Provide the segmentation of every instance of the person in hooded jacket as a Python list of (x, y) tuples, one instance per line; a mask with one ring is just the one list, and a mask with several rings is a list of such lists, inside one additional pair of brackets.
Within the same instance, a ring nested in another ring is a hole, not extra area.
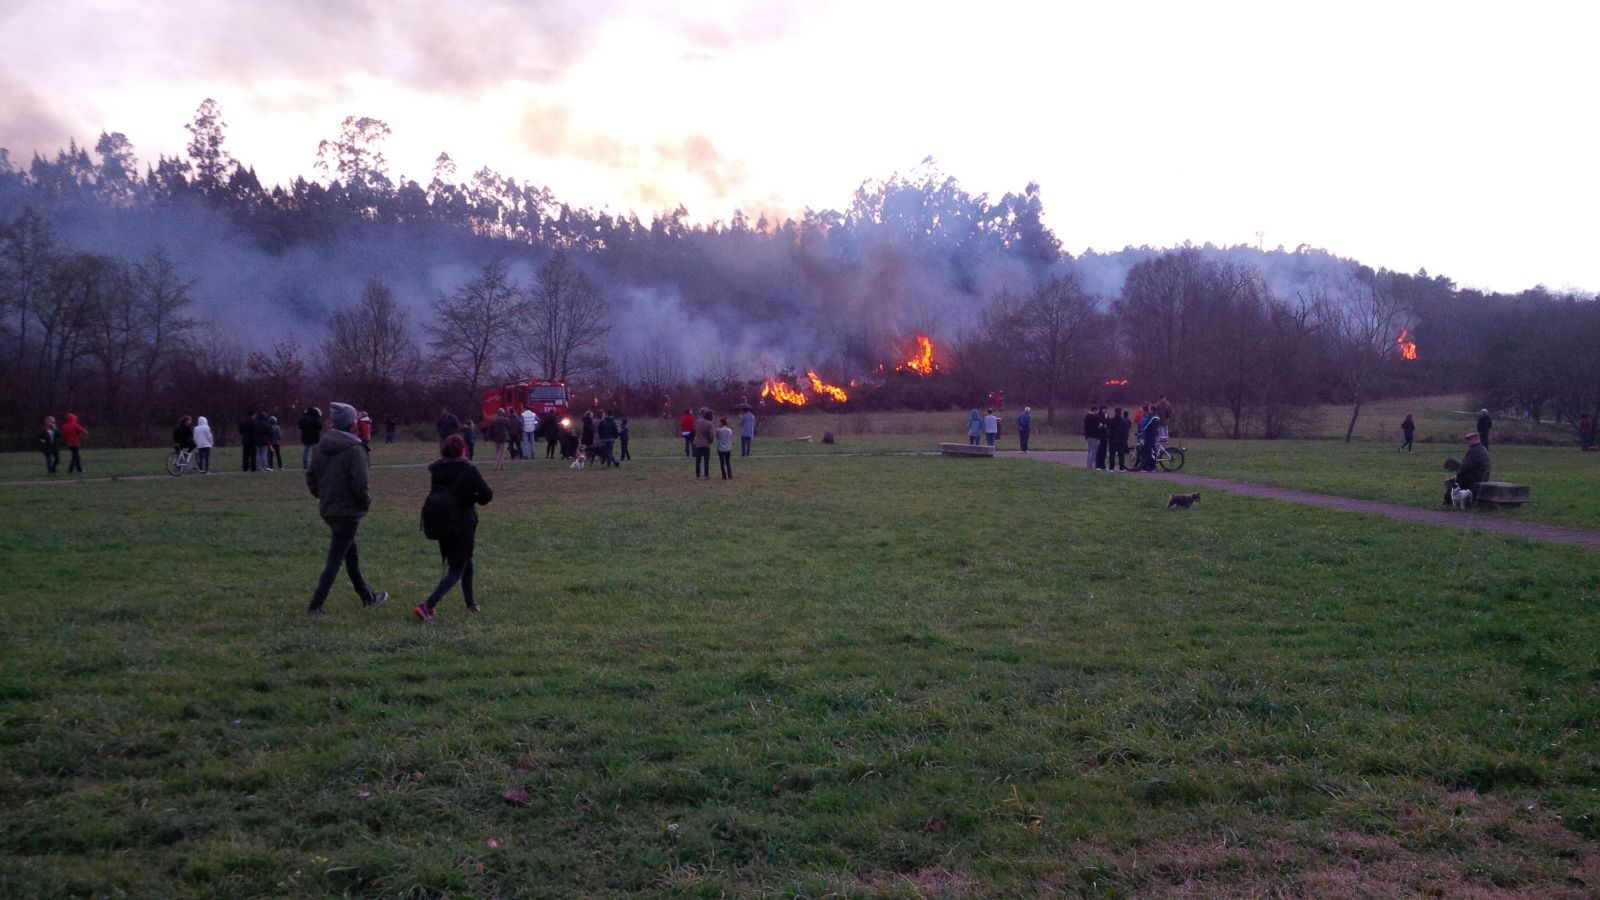
[(302, 457), (302, 469), (308, 468), (311, 453), (314, 447), (319, 443), (323, 430), (323, 424), (321, 412), (317, 407), (308, 407), (298, 421), (298, 427), (300, 431), (303, 450)]
[(970, 445), (977, 446), (980, 442), (982, 431), (982, 416), (975, 407), (970, 413), (968, 423), (968, 440)]
[(172, 440), (175, 452), (194, 451), (196, 447), (193, 436), (193, 420), (189, 415), (183, 415), (179, 420), (172, 433)]
[(80, 450), (82, 438), (89, 436), (89, 431), (80, 424), (75, 414), (70, 412), (66, 414), (62, 430), (63, 443), (70, 453), (70, 458), (68, 470), (69, 474), (75, 471), (81, 474), (84, 470), (81, 463)]
[(308, 613), (319, 614), (342, 565), (364, 606), (373, 606), (387, 601), (388, 592), (373, 592), (361, 572), (356, 538), (361, 519), (367, 514), (371, 504), (369, 485), (369, 449), (356, 434), (357, 421), (356, 410), (348, 404), (332, 403), (329, 412), (330, 428), (320, 439), (304, 477), (308, 490), (319, 502), (319, 513), (331, 530), (331, 539), (326, 559), (308, 608)]
[(60, 450), (62, 445), (62, 434), (54, 416), (46, 416), (43, 423), (43, 428), (37, 436), (36, 442), (43, 454), (48, 474), (55, 474), (59, 465)]
[(281, 447), (283, 431), (276, 416), (269, 416), (268, 462), (274, 467), (280, 470), (284, 468), (281, 452)]
[(492, 490), (475, 466), (465, 459), (465, 441), (457, 434), (446, 439), (441, 448), (441, 458), (429, 464), (430, 492), (443, 489), (452, 494), (457, 502), (457, 526), (452, 537), (438, 541), (441, 556), (446, 565), (446, 572), (425, 602), (415, 607), (413, 613), (421, 622), (433, 621), (438, 603), (459, 581), (467, 610), (473, 613), (481, 611), (475, 600), (473, 586), (473, 558), (476, 529), (478, 522), (475, 506), (488, 504), (493, 498)]
[(196, 453), (196, 468), (202, 474), (209, 474), (209, 466), (211, 450), (214, 445), (214, 438), (206, 416), (199, 416), (192, 435)]
[(256, 413), (253, 423), (253, 431), (257, 455), (256, 466), (259, 471), (273, 471), (271, 464), (271, 438), (272, 432), (271, 417), (264, 408)]
[(241, 443), (242, 457), (242, 471), (252, 472), (257, 470), (255, 410), (248, 410), (246, 417), (239, 422), (238, 429)]

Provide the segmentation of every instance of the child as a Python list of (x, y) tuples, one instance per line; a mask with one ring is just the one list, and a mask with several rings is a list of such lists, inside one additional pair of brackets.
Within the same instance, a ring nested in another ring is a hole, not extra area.
[(73, 472), (84, 473), (80, 455), (81, 440), (89, 435), (89, 431), (79, 423), (78, 419), (74, 413), (68, 412), (65, 417), (65, 421), (61, 432), (64, 445), (70, 451), (69, 474)]
[(720, 426), (716, 431), (716, 443), (721, 472), (721, 479), (726, 480), (732, 479), (731, 462), (731, 456), (733, 445), (733, 433), (725, 416), (720, 421)]

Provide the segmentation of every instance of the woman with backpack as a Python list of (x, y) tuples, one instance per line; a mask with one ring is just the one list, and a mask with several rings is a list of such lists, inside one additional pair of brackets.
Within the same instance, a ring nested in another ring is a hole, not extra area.
[(430, 492), (423, 505), (422, 523), (425, 536), (438, 542), (441, 555), (447, 567), (446, 573), (424, 603), (415, 606), (414, 615), (422, 622), (433, 621), (435, 607), (459, 580), (468, 612), (477, 612), (481, 609), (475, 602), (473, 590), (473, 555), (477, 522), (475, 506), (489, 504), (494, 494), (474, 465), (465, 459), (466, 445), (461, 435), (452, 435), (445, 440), (441, 448), (441, 458), (429, 464)]

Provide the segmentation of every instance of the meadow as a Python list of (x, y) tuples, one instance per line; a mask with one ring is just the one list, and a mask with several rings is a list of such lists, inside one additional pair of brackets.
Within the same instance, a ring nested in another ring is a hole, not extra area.
[[(296, 472), (0, 487), (0, 568), (8, 626), (0, 640), (0, 894), (8, 896), (478, 896), (650, 894), (915, 896), (1482, 893), (1589, 896), (1600, 889), (1599, 567), (1592, 552), (1214, 493), (1195, 511), (1165, 511), (1166, 484), (1037, 462), (901, 455), (928, 446), (924, 435), (865, 434), (832, 446), (766, 439), (729, 481), (694, 482), (676, 440), (646, 434), (622, 470), (577, 472), (544, 460), (486, 473), (497, 493), (479, 531), (479, 617), (450, 596), (428, 627), (407, 619), (441, 571), (416, 522), (427, 478), (412, 466), (374, 470), (375, 510), (361, 530), (364, 568), (392, 603), (364, 610), (341, 581), (320, 618), (303, 614), (327, 535)], [(104, 451), (90, 469), (148, 471), (152, 451)], [(432, 448), (408, 443), (376, 451), (384, 463), (422, 463)], [(0, 456), (0, 479), (24, 475), (37, 456)], [(1214, 475), (1231, 443), (1200, 456)]]

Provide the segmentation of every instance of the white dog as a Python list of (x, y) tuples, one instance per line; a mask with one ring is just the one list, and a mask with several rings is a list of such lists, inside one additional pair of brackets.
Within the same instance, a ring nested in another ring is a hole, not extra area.
[(1472, 505), (1473, 497), (1473, 491), (1457, 487), (1451, 491), (1451, 499), (1453, 508), (1457, 510), (1464, 510), (1468, 508)]
[(578, 453), (569, 467), (573, 469), (584, 469), (586, 465), (585, 457), (582, 453)]

